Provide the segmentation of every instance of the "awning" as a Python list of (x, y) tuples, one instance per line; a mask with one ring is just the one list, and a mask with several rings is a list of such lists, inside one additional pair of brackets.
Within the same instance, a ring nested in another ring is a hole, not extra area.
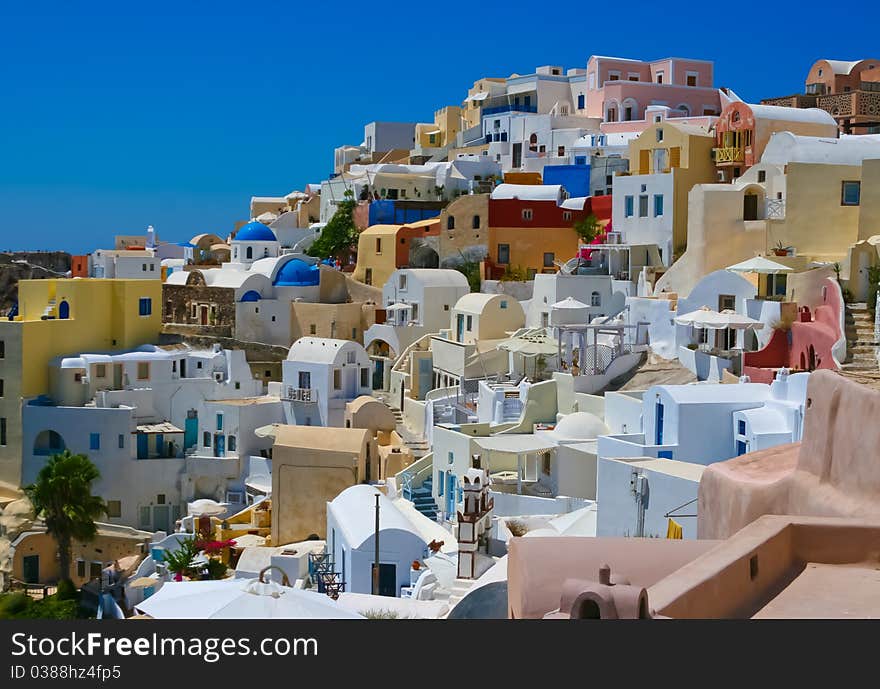
[(411, 305), (404, 303), (395, 303), (385, 308), (386, 311), (397, 311), (411, 309)]
[(705, 328), (714, 330), (725, 329), (745, 330), (749, 329), (754, 330), (763, 329), (764, 323), (737, 313), (731, 310), (725, 310), (719, 313), (704, 306), (696, 310), (675, 318), (675, 323), (682, 325), (689, 325), (699, 329)]
[(478, 92), (469, 97), (469, 100), (476, 101), (480, 101), (484, 100), (489, 96), (489, 92), (481, 91), (483, 92)]
[(173, 424), (169, 422), (160, 422), (162, 423), (146, 424), (137, 425), (137, 432), (145, 434), (179, 434), (184, 433), (184, 430), (177, 427)]
[(429, 131), (424, 131), (423, 134), (429, 135), (433, 135), (441, 133), (441, 129), (437, 128), (436, 129), (428, 130)]

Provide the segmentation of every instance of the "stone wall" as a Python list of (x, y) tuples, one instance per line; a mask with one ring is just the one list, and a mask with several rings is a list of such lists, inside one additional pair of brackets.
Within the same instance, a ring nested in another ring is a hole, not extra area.
[(172, 285), (165, 283), (163, 287), (163, 323), (187, 326), (197, 326), (204, 329), (204, 334), (212, 334), (222, 336), (232, 334), (235, 323), (235, 311), (234, 290), (227, 288), (211, 287), (204, 285)]

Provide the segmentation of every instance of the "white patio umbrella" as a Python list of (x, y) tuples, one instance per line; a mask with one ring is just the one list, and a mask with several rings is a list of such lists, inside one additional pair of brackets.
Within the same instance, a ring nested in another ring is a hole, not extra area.
[[(707, 305), (696, 310), (675, 318), (675, 322), (680, 325), (689, 325), (697, 329), (719, 330), (723, 329), (740, 330), (758, 330), (764, 327), (763, 322), (751, 318), (737, 313), (729, 309), (719, 312), (711, 310)], [(742, 362), (743, 350), (740, 348), (740, 370), (742, 370)]]
[(755, 256), (755, 257), (727, 267), (726, 269), (733, 272), (763, 274), (772, 275), (773, 277), (771, 284), (771, 293), (775, 294), (776, 278), (776, 274), (791, 272), (792, 268), (783, 264), (776, 262), (761, 256)]
[(157, 619), (364, 619), (360, 615), (345, 609), (326, 595), (283, 586), (274, 582), (262, 582), (258, 579), (226, 579), (217, 581), (171, 582), (165, 583), (158, 592), (136, 606), (136, 610)]

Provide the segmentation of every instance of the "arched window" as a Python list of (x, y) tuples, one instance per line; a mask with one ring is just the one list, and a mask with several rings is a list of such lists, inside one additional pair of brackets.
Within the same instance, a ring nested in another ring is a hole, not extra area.
[(472, 229), (479, 229), (481, 224), (480, 217), (479, 215), (474, 215), (472, 219)]
[(450, 215), (447, 219), (447, 230), (451, 230), (455, 229), (455, 220), (454, 216)]
[(688, 105), (686, 104), (679, 104), (677, 108), (679, 111), (683, 112), (685, 116), (690, 116), (690, 109)]
[(537, 137), (536, 133), (532, 133), (529, 138), (529, 150), (533, 152), (537, 152)]
[(33, 454), (40, 456), (46, 456), (62, 452), (66, 447), (62, 436), (53, 430), (44, 430), (39, 433), (36, 438), (34, 443)]
[(253, 257), (253, 248), (249, 245), (246, 249), (246, 258), (248, 259), (252, 259)]
[(601, 306), (601, 297), (599, 291), (593, 291), (591, 295), (591, 306), (597, 307)]
[(65, 300), (60, 302), (58, 310), (58, 319), (69, 319), (70, 315), (70, 310), (69, 303)]

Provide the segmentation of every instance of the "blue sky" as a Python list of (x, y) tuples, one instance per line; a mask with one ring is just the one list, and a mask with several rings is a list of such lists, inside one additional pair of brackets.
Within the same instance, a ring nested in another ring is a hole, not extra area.
[(677, 4), (630, 2), (624, 6), (566, 3), (550, 6), (537, 2), (478, 3), (442, 6), (395, 2), (217, 2), (80, 3), (29, 1), (0, 7), (0, 249), (54, 249), (82, 252), (111, 245), (113, 235), (139, 233), (152, 223), (163, 239), (182, 240), (207, 230), (224, 234), (247, 215), (249, 196), (283, 194), (329, 175), (334, 146), (362, 141), (363, 124), (371, 120), (429, 121), (436, 107), (461, 101), (476, 78), (529, 72), (542, 63), (584, 68), (590, 53), (649, 59), (672, 55), (715, 60), (716, 86), (730, 86), (746, 100), (798, 92), (811, 62), (820, 57), (847, 59), (877, 56), (876, 28), (880, 10), (864, 6), (838, 31), (826, 27), (806, 3), (783, 0), (766, 5), (751, 22), (752, 4), (724, 13), (714, 4), (692, 6), (671, 19)]

